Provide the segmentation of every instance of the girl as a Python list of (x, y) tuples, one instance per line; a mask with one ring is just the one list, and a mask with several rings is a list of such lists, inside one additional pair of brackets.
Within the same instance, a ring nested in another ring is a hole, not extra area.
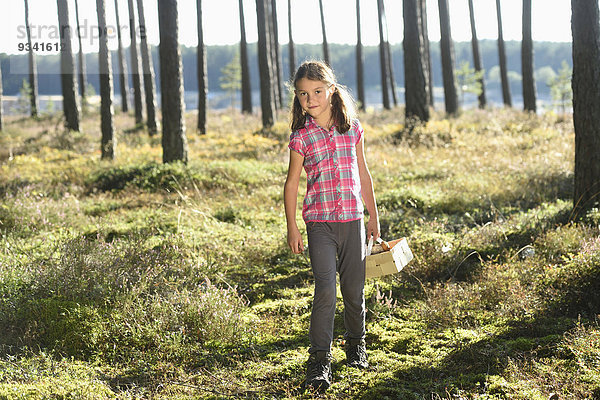
[(323, 390), (329, 387), (331, 380), (331, 355), (336, 297), (336, 271), (340, 276), (341, 292), (344, 300), (345, 348), (348, 366), (360, 368), (368, 367), (365, 345), (365, 302), (364, 297), (365, 265), (363, 212), (365, 205), (370, 217), (365, 232), (376, 240), (381, 233), (371, 175), (365, 161), (363, 129), (356, 117), (354, 102), (344, 87), (337, 84), (333, 72), (326, 64), (316, 61), (306, 61), (299, 67), (293, 80), (294, 90), (291, 127), (289, 168), (284, 189), (284, 198), (287, 223), (287, 241), (292, 252), (298, 254), (304, 251), (303, 239), (296, 223), (296, 211), (299, 180), (303, 166), (307, 176), (307, 191), (304, 199), (302, 215), (307, 227), (308, 245), (315, 285), (309, 332), (310, 344), (306, 386)]

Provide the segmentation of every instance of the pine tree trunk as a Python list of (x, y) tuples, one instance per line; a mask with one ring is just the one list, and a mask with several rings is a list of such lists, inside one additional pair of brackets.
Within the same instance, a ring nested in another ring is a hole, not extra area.
[(523, 0), (522, 27), (522, 46), (521, 50), (522, 72), (523, 79), (522, 83), (524, 107), (524, 111), (536, 112), (536, 91), (534, 75), (534, 53), (531, 28), (531, 8), (532, 4), (531, 0)]
[(271, 0), (271, 22), (272, 20), (271, 29), (272, 47), (274, 75), (276, 84), (276, 98), (278, 101), (278, 109), (284, 109), (284, 101), (282, 89), (283, 85), (283, 80), (281, 66), (280, 48), (279, 44), (276, 0)]
[(259, 77), (260, 75), (262, 123), (264, 129), (268, 129), (272, 127), (274, 123), (274, 104), (272, 94), (272, 70), (270, 52), (270, 41), (268, 37), (268, 24), (266, 0), (256, 0), (257, 15), (258, 41)]
[(445, 98), (445, 108), (447, 113), (452, 115), (458, 113), (458, 101), (455, 78), (454, 71), (454, 55), (451, 32), (450, 25), (450, 19), (448, 5), (448, 0), (438, 0), (441, 39), (440, 40), (442, 62), (443, 82)]
[(404, 54), (405, 84), (405, 116), (408, 124), (412, 123), (415, 119), (425, 122), (429, 120), (429, 104), (426, 75), (425, 58), (423, 55), (422, 35), (420, 31), (422, 24), (420, 20), (421, 16), (419, 12), (419, 0), (403, 0), (404, 34), (403, 46)]
[(291, 0), (288, 0), (288, 35), (289, 43), (288, 41), (289, 61), (289, 72), (290, 80), (293, 79), (294, 73), (295, 75), (296, 65), (295, 48), (293, 38), (292, 25), (292, 21)]
[(240, 47), (241, 78), (241, 92), (242, 102), (241, 107), (243, 113), (250, 114), (252, 113), (252, 100), (251, 85), (249, 69), (248, 55), (245, 22), (243, 0), (239, 0), (239, 7), (240, 29), (241, 34)]
[(321, 21), (322, 39), (323, 54), (324, 60), (327, 65), (331, 65), (330, 63), (330, 59), (329, 50), (326, 32), (325, 18), (324, 15), (323, 4), (322, 0), (319, 0), (320, 17)]
[[(474, 66), (476, 72), (482, 72), (482, 62), (479, 47), (478, 39), (477, 35), (474, 15), (473, 0), (468, 0), (469, 9), (470, 17), (470, 22), (472, 37), (471, 43), (472, 47)], [(484, 79), (482, 74), (481, 78), (479, 78), (479, 82), (481, 86), (481, 92), (478, 97), (479, 108), (484, 109), (486, 105), (486, 99)]]
[[(114, 127), (113, 118), (114, 114), (113, 97), (113, 81), (111, 59), (111, 54), (108, 45), (108, 38), (107, 34), (101, 34), (99, 38), (99, 51), (98, 55), (101, 105), (101, 155), (102, 159), (114, 159), (116, 147), (116, 138), (114, 134)], [(98, 26), (101, 32), (107, 32), (106, 28), (107, 26), (106, 19), (105, 0), (96, 0), (96, 5), (98, 20)]]
[[(394, 105), (397, 106), (398, 104), (396, 92), (396, 85), (394, 75), (393, 61), (390, 43), (386, 37), (386, 57), (388, 66), (388, 75), (391, 87), (392, 100)], [(387, 32), (387, 27), (386, 30)]]
[(128, 97), (129, 85), (127, 69), (126, 58), (124, 55), (124, 52), (122, 42), (122, 36), (119, 15), (119, 11), (118, 0), (114, 0), (115, 6), (115, 10), (117, 26), (118, 48), (117, 52), (118, 56), (119, 74), (119, 78), (121, 98), (121, 106), (122, 112), (128, 112)]
[(29, 95), (30, 101), (30, 115), (33, 117), (37, 117), (39, 108), (38, 99), (38, 85), (37, 72), (36, 59), (32, 45), (31, 34), (29, 20), (29, 7), (28, 0), (25, 0), (25, 18), (26, 26), (27, 38), (29, 49), (28, 55), (29, 65), (29, 79), (30, 91)]
[(135, 120), (136, 124), (141, 124), (143, 121), (143, 98), (140, 74), (140, 70), (139, 63), (140, 65), (139, 54), (137, 44), (137, 32), (135, 20), (135, 13), (133, 0), (128, 0), (130, 35), (131, 42), (130, 42), (131, 70), (134, 93), (134, 102)]
[(430, 43), (428, 33), (427, 15), (426, 0), (419, 0), (417, 4), (418, 8), (418, 13), (420, 20), (420, 29), (419, 33), (421, 42), (424, 71), (424, 75), (426, 80), (427, 93), (429, 105), (433, 108), (434, 104), (432, 64), (430, 49)]
[(502, 91), (503, 99), (503, 103), (507, 106), (511, 107), (512, 103), (510, 87), (508, 76), (506, 56), (505, 47), (503, 36), (502, 20), (501, 11), (500, 0), (496, 0), (496, 4), (498, 27), (498, 43), (499, 59), (501, 78)]
[(385, 35), (383, 21), (385, 17), (383, 6), (383, 0), (377, 0), (378, 18), (379, 38), (380, 72), (380, 78), (382, 94), (382, 98), (383, 108), (387, 110), (391, 109), (389, 97), (389, 89), (390, 85), (389, 82), (387, 54), (385, 42)]
[(594, 207), (599, 207), (600, 201), (600, 22), (599, 4), (597, 0), (590, 1), (572, 0), (571, 4), (572, 14), (571, 23), (573, 42), (573, 74), (572, 78), (573, 100), (573, 115), (575, 135), (574, 198), (574, 210), (573, 214), (577, 217), (584, 217), (586, 211)]
[(162, 132), (163, 162), (167, 163), (177, 161), (188, 162), (188, 152), (185, 121), (184, 117), (185, 111), (181, 54), (178, 41), (178, 15), (177, 0), (158, 0), (158, 10), (160, 37), (159, 53), (160, 63), (161, 96), (162, 118)]
[(79, 131), (79, 111), (77, 83), (75, 76), (75, 66), (71, 42), (71, 36), (68, 0), (57, 0), (57, 6), (59, 25), (59, 30), (61, 33), (60, 43), (61, 47), (60, 57), (61, 63), (61, 83), (63, 99), (63, 109), (65, 117), (65, 126), (68, 130)]
[(149, 135), (154, 136), (158, 131), (158, 124), (156, 112), (156, 93), (155, 76), (151, 51), (147, 38), (147, 28), (145, 20), (145, 15), (143, 5), (143, 0), (137, 0), (140, 31), (140, 44), (145, 97), (146, 103), (147, 125)]
[(78, 6), (79, 0), (75, 0), (76, 21), (77, 25), (77, 33), (79, 48), (78, 58), (79, 66), (79, 86), (81, 97), (81, 101), (84, 106), (87, 104), (86, 93), (86, 88), (87, 84), (86, 77), (86, 68), (85, 57), (83, 51), (81, 32), (79, 28), (80, 26), (79, 10)]
[(197, 57), (197, 69), (198, 91), (198, 116), (197, 125), (198, 133), (202, 135), (207, 134), (207, 94), (208, 88), (207, 73), (206, 50), (203, 35), (202, 0), (197, 0), (197, 30), (198, 34)]
[(2, 70), (0, 66), (0, 131), (4, 130), (3, 129), (3, 95), (2, 76)]
[(359, 108), (364, 111), (366, 107), (364, 80), (363, 50), (362, 40), (361, 23), (360, 0), (356, 0), (356, 10), (357, 32), (356, 59), (357, 87)]

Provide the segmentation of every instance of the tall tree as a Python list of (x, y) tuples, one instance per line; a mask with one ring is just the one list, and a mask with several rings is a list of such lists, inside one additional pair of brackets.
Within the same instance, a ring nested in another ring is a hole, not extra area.
[(2, 77), (2, 70), (0, 66), (0, 131), (4, 130), (3, 129), (3, 96)]
[(104, 159), (113, 159), (115, 155), (116, 143), (116, 138), (114, 134), (114, 127), (113, 118), (114, 114), (113, 101), (113, 81), (111, 61), (111, 54), (108, 45), (108, 41), (105, 0), (96, 0), (96, 5), (98, 20), (99, 34), (99, 51), (98, 55), (101, 105), (101, 130), (102, 134), (101, 141), (101, 157)]
[(571, 23), (573, 42), (573, 74), (572, 78), (573, 100), (573, 115), (575, 135), (574, 198), (574, 216), (583, 216), (587, 210), (598, 206), (600, 202), (600, 22), (599, 4), (597, 0), (584, 1), (578, 0), (571, 0), (571, 8), (572, 12)]
[(251, 85), (249, 69), (248, 55), (245, 22), (243, 0), (239, 0), (239, 7), (240, 29), (241, 34), (240, 47), (241, 92), (242, 96), (241, 100), (242, 100), (241, 108), (243, 113), (250, 114), (252, 113), (252, 106)]
[(359, 108), (364, 111), (366, 107), (364, 77), (363, 51), (361, 27), (361, 19), (360, 4), (360, 0), (356, 0), (356, 10), (357, 32), (356, 59), (357, 87)]
[(69, 6), (67, 0), (57, 0), (57, 4), (61, 50), (60, 54), (61, 66), (61, 71), (60, 71), (63, 100), (63, 109), (65, 117), (65, 127), (70, 130), (79, 131), (79, 108), (77, 92), (77, 82), (75, 78), (75, 66), (71, 42), (71, 34), (69, 14)]
[(140, 76), (139, 55), (137, 44), (137, 31), (134, 5), (133, 0), (128, 0), (130, 36), (131, 71), (134, 93), (134, 107), (136, 124), (141, 124), (143, 121), (143, 96)]
[(276, 86), (275, 89), (275, 97), (277, 100), (277, 108), (282, 109), (284, 108), (284, 99), (282, 90), (283, 84), (283, 80), (281, 66), (280, 48), (279, 44), (278, 27), (278, 21), (276, 4), (276, 0), (271, 0), (270, 14), (271, 20), (270, 30), (271, 36), (270, 34), (272, 46), (271, 45), (273, 61), (273, 72)]
[(274, 123), (274, 103), (272, 95), (272, 70), (270, 52), (270, 41), (268, 38), (268, 21), (266, 0), (256, 0), (257, 16), (258, 38), (258, 50), (259, 68), (262, 120), (263, 128), (267, 129), (272, 127)]
[(323, 1), (319, 0), (320, 17), (321, 21), (322, 39), (323, 54), (324, 60), (327, 65), (330, 65), (330, 60), (329, 49), (326, 32), (325, 17), (324, 18)]
[(386, 109), (391, 109), (389, 97), (389, 93), (390, 81), (386, 45), (386, 40), (385, 38), (386, 34), (384, 25), (385, 15), (383, 0), (377, 0), (378, 17), (379, 39), (380, 73), (383, 107)]
[(288, 0), (288, 40), (289, 62), (289, 75), (291, 80), (295, 74), (296, 66), (295, 48), (294, 44), (292, 26), (292, 1)]
[[(473, 0), (468, 0), (470, 18), (470, 22), (472, 38), (471, 40), (473, 56), (475, 72), (479, 73), (483, 70), (481, 57), (479, 49), (479, 44), (476, 29), (474, 13)], [(478, 97), (479, 108), (483, 109), (486, 105), (486, 99), (485, 88), (483, 74), (482, 72), (478, 80), (480, 84), (481, 88), (481, 92)]]
[(498, 43), (499, 59), (501, 78), (501, 82), (503, 99), (503, 103), (507, 106), (511, 107), (512, 105), (510, 86), (508, 78), (508, 74), (506, 57), (505, 46), (503, 35), (502, 19), (501, 10), (500, 0), (496, 0), (497, 23), (498, 31)]
[(454, 70), (454, 54), (453, 47), (450, 24), (450, 19), (448, 5), (448, 0), (438, 0), (441, 39), (440, 40), (442, 64), (443, 81), (445, 100), (445, 105), (446, 113), (455, 115), (458, 111), (458, 100)]
[(181, 55), (178, 40), (179, 25), (178, 20), (178, 0), (158, 0), (158, 9), (160, 40), (159, 48), (162, 118), (163, 130), (162, 134), (163, 162), (181, 161), (187, 164), (188, 156), (188, 150), (184, 115), (185, 111), (185, 106), (183, 94), (183, 79)]
[(534, 74), (534, 53), (531, 28), (531, 12), (532, 0), (523, 0), (522, 27), (522, 46), (521, 51), (522, 71), (523, 81), (522, 85), (524, 106), (524, 110), (536, 113), (536, 92)]
[(116, 24), (118, 43), (118, 48), (117, 52), (118, 56), (119, 74), (119, 78), (121, 98), (121, 108), (123, 112), (128, 112), (128, 99), (129, 83), (128, 79), (126, 59), (124, 55), (123, 47), (122, 42), (122, 35), (120, 23), (119, 12), (118, 0), (114, 0), (115, 6)]
[(428, 93), (429, 105), (433, 108), (434, 106), (432, 64), (430, 49), (430, 44), (428, 32), (426, 0), (419, 0), (417, 4), (420, 21), (420, 29), (419, 33), (422, 44), (422, 57), (424, 58), (423, 65), (425, 69), (424, 74), (427, 84), (426, 83)]
[(79, 13), (78, 0), (75, 0), (75, 9), (77, 29), (77, 34), (79, 49), (78, 57), (79, 69), (79, 86), (81, 97), (82, 104), (84, 105), (87, 103), (86, 94), (86, 88), (87, 84), (86, 77), (86, 68), (85, 57), (83, 51), (82, 40), (81, 27)]
[(406, 106), (405, 111), (406, 120), (410, 123), (416, 119), (425, 122), (430, 119), (429, 106), (425, 60), (423, 56), (422, 34), (420, 30), (422, 26), (419, 3), (420, 0), (403, 0), (404, 36), (403, 44), (404, 56), (405, 82), (405, 102)]
[(39, 105), (38, 104), (38, 85), (37, 72), (36, 59), (33, 48), (32, 44), (30, 27), (29, 18), (29, 7), (28, 0), (25, 0), (25, 18), (27, 38), (28, 45), (29, 51), (28, 50), (29, 70), (29, 87), (30, 91), (29, 95), (30, 105), (30, 115), (35, 118), (38, 114)]
[(208, 88), (207, 73), (206, 48), (203, 37), (202, 0), (197, 0), (197, 33), (198, 37), (197, 52), (197, 69), (198, 91), (198, 114), (197, 127), (199, 134), (203, 135), (207, 133), (207, 94)]
[(155, 76), (151, 51), (147, 38), (146, 29), (145, 15), (144, 11), (143, 0), (137, 0), (139, 22), (140, 28), (140, 46), (142, 62), (142, 66), (147, 119), (147, 126), (149, 135), (152, 136), (158, 132), (158, 124), (156, 112), (156, 97)]

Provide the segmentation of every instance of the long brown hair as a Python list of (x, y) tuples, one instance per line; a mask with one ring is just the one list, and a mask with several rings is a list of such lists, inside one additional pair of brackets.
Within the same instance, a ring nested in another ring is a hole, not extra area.
[[(338, 84), (332, 69), (328, 65), (321, 61), (304, 61), (298, 68), (292, 81), (294, 90), (299, 81), (304, 78), (311, 80), (324, 82), (328, 86), (335, 85), (331, 103), (332, 107), (331, 112), (332, 119), (337, 128), (338, 132), (345, 133), (351, 128), (352, 121), (356, 116), (356, 108), (355, 103), (345, 86)], [(294, 94), (291, 112), (291, 130), (296, 131), (304, 127), (306, 120), (306, 115), (300, 104), (296, 94)]]

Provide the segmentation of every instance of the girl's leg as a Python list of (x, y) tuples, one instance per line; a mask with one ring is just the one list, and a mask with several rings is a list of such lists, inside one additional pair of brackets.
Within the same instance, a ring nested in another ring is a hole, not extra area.
[(362, 220), (354, 221), (340, 224), (338, 256), (339, 260), (340, 285), (344, 303), (344, 321), (346, 330), (345, 335), (345, 339), (363, 339), (366, 333), (365, 326), (365, 300), (364, 295), (365, 273), (365, 228)]
[(307, 224), (308, 244), (312, 268), (315, 281), (315, 285), (309, 332), (311, 346), (309, 350), (311, 354), (317, 351), (330, 351), (333, 338), (333, 333), (336, 297), (336, 257), (337, 247), (335, 233), (330, 223), (316, 223), (310, 222)]

